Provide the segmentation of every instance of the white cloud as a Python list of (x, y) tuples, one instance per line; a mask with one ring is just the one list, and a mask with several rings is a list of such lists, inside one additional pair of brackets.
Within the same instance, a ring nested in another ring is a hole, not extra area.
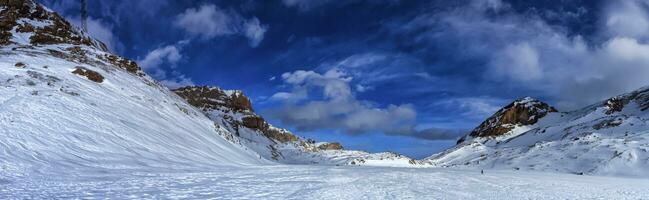
[(170, 89), (174, 89), (186, 86), (195, 85), (193, 81), (189, 78), (184, 76), (185, 75), (180, 75), (180, 76), (167, 79), (160, 81), (160, 82), (168, 88)]
[(649, 2), (641, 0), (627, 0), (606, 2), (605, 7), (596, 35), (602, 37), (594, 40), (585, 41), (581, 35), (574, 33), (570, 34), (561, 27), (549, 24), (539, 17), (502, 11), (495, 17), (490, 10), (497, 8), (501, 10), (511, 8), (507, 3), (501, 2), (490, 5), (477, 0), (469, 6), (442, 12), (421, 14), (403, 23), (395, 23), (389, 29), (394, 32), (419, 33), (413, 36), (413, 40), (420, 42), (438, 42), (445, 39), (456, 39), (463, 53), (480, 58), (486, 58), (487, 64), (484, 78), (511, 87), (521, 88), (533, 92), (527, 95), (551, 97), (561, 109), (574, 109), (619, 94), (649, 85), (649, 52), (649, 36)]
[(177, 44), (164, 46), (151, 51), (142, 59), (138, 61), (139, 66), (146, 72), (154, 78), (160, 81), (164, 85), (172, 89), (189, 85), (194, 85), (193, 81), (189, 78), (177, 71), (177, 65), (183, 58), (181, 50), (182, 45), (187, 44), (187, 41), (179, 41)]
[(173, 23), (176, 27), (181, 28), (190, 35), (198, 37), (205, 40), (212, 39), (216, 37), (234, 35), (241, 35), (247, 38), (251, 47), (257, 47), (264, 38), (264, 35), (268, 27), (267, 25), (261, 25), (259, 19), (255, 17), (247, 20), (238, 13), (232, 10), (223, 10), (214, 5), (203, 5), (198, 8), (190, 8), (178, 15)]
[(461, 115), (468, 117), (468, 118), (482, 120), (490, 116), (502, 107), (503, 102), (507, 102), (506, 101), (489, 97), (462, 97), (460, 98), (452, 98), (440, 101), (435, 102), (431, 105), (435, 107), (440, 107), (451, 108), (448, 110), (456, 110), (461, 113)]
[[(301, 130), (332, 129), (348, 133), (357, 133), (380, 132), (391, 134), (408, 134), (414, 132), (416, 113), (412, 105), (407, 104), (401, 105), (392, 105), (382, 108), (365, 101), (357, 100), (350, 87), (351, 78), (341, 69), (334, 68), (322, 73), (300, 70), (282, 74), (282, 80), (292, 88), (292, 92), (279, 92), (273, 95), (272, 99), (284, 101), (284, 107), (272, 109), (265, 111), (268, 115), (280, 120), (283, 124), (294, 126)], [(308, 94), (308, 91), (322, 91), (321, 95)]]
[(344, 59), (337, 64), (337, 66), (342, 67), (346, 67), (353, 68), (362, 67), (374, 64), (378, 62), (382, 61), (386, 59), (386, 56), (381, 54), (371, 53), (366, 53), (364, 54), (356, 54), (348, 57)]
[(199, 8), (190, 8), (179, 14), (174, 22), (174, 26), (180, 27), (190, 34), (199, 36), (205, 39), (210, 39), (219, 36), (232, 34), (236, 33), (236, 28), (234, 23), (236, 16), (231, 16), (225, 13), (226, 12), (213, 5), (204, 5)]
[(536, 80), (542, 78), (543, 73), (539, 65), (539, 56), (537, 51), (527, 43), (521, 43), (509, 45), (503, 49), (500, 53), (495, 56), (490, 65), (494, 68), (494, 72), (499, 75), (503, 75), (512, 79), (525, 81), (530, 80)]
[(175, 68), (175, 65), (181, 60), (182, 56), (179, 49), (174, 45), (168, 45), (151, 51), (141, 60), (138, 61), (141, 68), (147, 72), (151, 73), (154, 78), (162, 79), (166, 78), (165, 72), (162, 67), (162, 64), (167, 63), (170, 67)]
[(255, 47), (257, 47), (262, 40), (264, 39), (264, 35), (267, 30), (267, 26), (262, 26), (257, 18), (252, 18), (244, 23), (244, 34), (249, 40), (250, 46)]
[(646, 38), (649, 33), (649, 21), (646, 6), (649, 6), (646, 1), (630, 0), (621, 0), (610, 4), (607, 11), (607, 14), (604, 19), (607, 29), (612, 36), (616, 36), (640, 38)]

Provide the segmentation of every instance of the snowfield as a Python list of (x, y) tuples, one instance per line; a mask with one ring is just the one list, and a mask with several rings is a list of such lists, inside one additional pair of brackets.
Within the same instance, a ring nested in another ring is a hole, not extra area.
[(202, 172), (163, 173), (151, 172), (141, 172), (115, 173), (58, 177), (29, 177), (25, 179), (10, 179), (0, 178), (0, 199), (37, 199), (82, 198), (86, 199), (101, 198), (128, 199), (360, 199), (649, 199), (649, 179), (586, 176), (533, 172), (511, 171), (487, 171), (482, 176), (479, 170), (463, 170), (443, 168), (386, 168), (380, 167), (277, 165), (275, 166), (241, 167), (225, 167)]

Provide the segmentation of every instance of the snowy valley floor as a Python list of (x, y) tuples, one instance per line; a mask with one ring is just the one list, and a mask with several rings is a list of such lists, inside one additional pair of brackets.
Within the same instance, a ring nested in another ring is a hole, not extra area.
[(294, 166), (265, 166), (253, 167), (224, 168), (208, 172), (164, 173), (130, 173), (126, 175), (112, 174), (108, 175), (79, 176), (72, 178), (53, 177), (48, 180), (40, 178), (31, 178), (16, 180), (0, 179), (0, 199), (102, 198), (111, 197), (116, 199), (135, 198), (174, 198), (255, 199), (447, 199), (649, 199), (649, 179), (606, 177), (514, 171), (486, 171), (485, 175), (480, 175), (479, 171), (435, 168), (430, 169), (361, 167)]

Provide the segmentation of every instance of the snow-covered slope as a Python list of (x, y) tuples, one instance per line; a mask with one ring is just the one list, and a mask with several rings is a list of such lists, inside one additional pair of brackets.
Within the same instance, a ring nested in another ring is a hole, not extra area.
[(313, 164), (336, 165), (360, 165), (389, 166), (422, 167), (421, 163), (407, 157), (393, 153), (370, 153), (362, 151), (344, 150), (339, 143), (317, 142), (299, 137), (287, 130), (275, 127), (267, 122), (260, 116), (254, 113), (250, 100), (239, 90), (224, 90), (217, 87), (206, 87), (190, 86), (173, 90), (180, 96), (184, 98), (191, 104), (200, 109), (221, 127), (235, 134), (230, 141), (256, 151), (265, 158), (288, 164)]
[(203, 168), (227, 165), (239, 165), (269, 163), (254, 152), (225, 140), (232, 133), (217, 125), (198, 110), (189, 105), (182, 99), (144, 74), (134, 62), (109, 53), (101, 42), (94, 40), (72, 26), (58, 15), (30, 1), (1, 1), (0, 14), (0, 176), (20, 176), (28, 174), (55, 174), (94, 171), (143, 169), (158, 169), (162, 170)]
[(572, 112), (559, 112), (546, 104), (530, 98), (521, 99), (500, 110), (468, 135), (458, 141), (458, 146), (425, 159), (436, 166), (459, 166), (483, 168), (494, 168), (522, 170), (554, 171), (581, 174), (627, 175), (632, 176), (649, 175), (649, 114), (646, 110), (649, 106), (649, 88), (643, 88), (630, 93), (618, 96)]

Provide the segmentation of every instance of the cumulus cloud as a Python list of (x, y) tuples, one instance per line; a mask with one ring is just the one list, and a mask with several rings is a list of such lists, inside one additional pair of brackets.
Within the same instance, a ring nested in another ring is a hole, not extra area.
[(623, 0), (618, 2), (612, 3), (608, 6), (607, 15), (604, 19), (607, 29), (612, 36), (617, 36), (639, 38), (646, 38), (649, 32), (649, 18), (646, 7), (648, 2), (644, 1), (627, 0)]
[(543, 74), (539, 64), (539, 57), (538, 52), (527, 43), (523, 42), (524, 43), (507, 45), (499, 54), (492, 59), (491, 64), (494, 68), (494, 72), (499, 75), (504, 75), (508, 78), (525, 81), (530, 80), (536, 80), (542, 78)]
[[(351, 134), (368, 133), (379, 133), (405, 135), (427, 139), (449, 139), (454, 138), (448, 134), (430, 130), (419, 131), (415, 129), (417, 114), (412, 104), (378, 106), (374, 103), (357, 99), (350, 86), (354, 79), (343, 70), (338, 68), (333, 68), (321, 73), (310, 71), (300, 70), (284, 73), (281, 77), (284, 83), (292, 87), (292, 92), (279, 92), (273, 95), (272, 99), (283, 102), (283, 106), (264, 111), (264, 113), (286, 125), (292, 126), (299, 130), (307, 131), (316, 130), (333, 130)], [(309, 93), (309, 91), (320, 91), (316, 94)]]
[(188, 42), (185, 41), (181, 41), (173, 45), (168, 45), (157, 48), (148, 52), (146, 56), (138, 61), (139, 66), (146, 72), (154, 78), (160, 81), (164, 85), (172, 89), (189, 85), (194, 85), (193, 81), (189, 78), (182, 74), (177, 69), (177, 64), (183, 59), (182, 50), (182, 46)]
[(602, 37), (586, 40), (583, 32), (571, 33), (563, 27), (550, 24), (539, 16), (527, 13), (523, 14), (517, 13), (507, 3), (499, 1), (475, 1), (467, 6), (433, 13), (422, 13), (389, 27), (391, 32), (412, 34), (415, 41), (437, 44), (441, 41), (456, 41), (457, 51), (472, 59), (485, 59), (483, 79), (527, 89), (533, 93), (528, 95), (543, 95), (555, 100), (560, 108), (567, 109), (575, 108), (644, 86), (649, 85), (649, 56), (646, 49), (649, 45), (646, 36), (649, 31), (648, 2), (639, 0), (627, 0), (618, 2), (608, 2), (605, 11), (601, 13), (601, 20), (595, 34)]
[(162, 64), (167, 64), (170, 66), (174, 67), (182, 57), (179, 48), (174, 45), (169, 45), (162, 47), (158, 48), (151, 51), (142, 59), (138, 61), (139, 64), (142, 69), (148, 72), (155, 78), (162, 79), (166, 77), (165, 72), (166, 71), (162, 68)]
[(249, 41), (250, 47), (257, 47), (263, 39), (268, 26), (260, 24), (259, 18), (253, 17), (247, 20), (240, 14), (232, 10), (224, 10), (214, 5), (206, 5), (208, 4), (200, 6), (199, 8), (190, 8), (178, 15), (173, 23), (175, 27), (181, 28), (190, 35), (198, 37), (205, 40), (211, 39), (222, 36), (239, 35), (246, 37)]

